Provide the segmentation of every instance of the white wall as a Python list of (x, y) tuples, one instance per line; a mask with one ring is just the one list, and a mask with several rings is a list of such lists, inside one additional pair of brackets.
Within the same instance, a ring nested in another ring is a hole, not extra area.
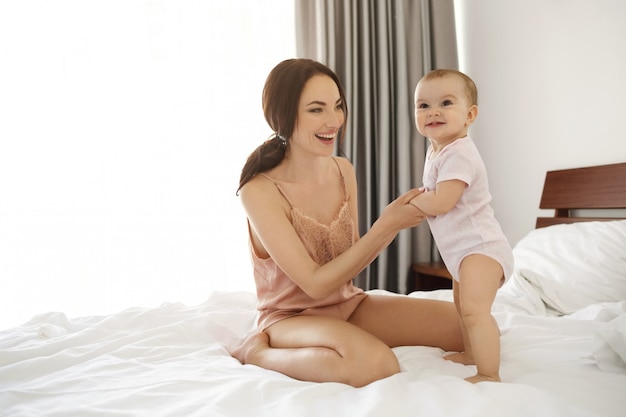
[(460, 68), (474, 79), (479, 89), (479, 117), (470, 132), (480, 150), (489, 171), (494, 209), (510, 241), (514, 244), (534, 227), (535, 218), (541, 214), (552, 214), (538, 208), (545, 172), (549, 170), (622, 162), (626, 162), (626, 139), (624, 135), (624, 122), (626, 118), (626, 32), (626, 1), (616, 0), (455, 0), (458, 42), (460, 51)]

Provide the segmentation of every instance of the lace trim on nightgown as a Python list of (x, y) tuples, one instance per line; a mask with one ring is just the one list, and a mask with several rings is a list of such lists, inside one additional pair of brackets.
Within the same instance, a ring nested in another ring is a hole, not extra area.
[(314, 218), (306, 215), (298, 208), (294, 206), (281, 187), (279, 182), (264, 174), (261, 174), (272, 181), (289, 204), (291, 211), (291, 221), (294, 228), (311, 256), (318, 264), (323, 265), (339, 255), (349, 248), (354, 242), (354, 224), (350, 215), (347, 192), (344, 178), (337, 161), (333, 159), (337, 165), (341, 178), (344, 194), (344, 201), (333, 221), (328, 225), (321, 223)]

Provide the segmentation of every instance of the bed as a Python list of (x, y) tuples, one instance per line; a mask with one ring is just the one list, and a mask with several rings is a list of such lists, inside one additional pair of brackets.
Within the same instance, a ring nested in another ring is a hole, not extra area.
[[(58, 312), (42, 313), (22, 325), (0, 333), (0, 415), (8, 417), (127, 416), (173, 417), (226, 416), (457, 416), (582, 417), (626, 415), (626, 226), (623, 212), (616, 217), (577, 212), (585, 209), (600, 210), (626, 208), (626, 163), (547, 172), (540, 208), (554, 209), (554, 215), (538, 219), (536, 228), (514, 246), (516, 270), (499, 292), (492, 310), (502, 333), (501, 383), (469, 384), (462, 379), (473, 374), (475, 369), (443, 360), (441, 349), (426, 347), (395, 347), (403, 372), (359, 389), (336, 383), (312, 383), (295, 380), (275, 372), (240, 363), (228, 355), (228, 347), (238, 343), (255, 328), (255, 295), (247, 292), (217, 292), (209, 295), (204, 303), (194, 306), (166, 302), (158, 308), (132, 308), (107, 316), (70, 317)], [(412, 293), (408, 296), (451, 300), (450, 289)]]

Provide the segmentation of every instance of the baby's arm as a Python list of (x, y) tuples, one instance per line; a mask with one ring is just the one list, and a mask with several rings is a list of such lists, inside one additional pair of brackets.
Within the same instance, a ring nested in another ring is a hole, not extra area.
[(410, 200), (410, 203), (416, 207), (428, 216), (436, 216), (447, 213), (455, 206), (461, 197), (466, 187), (466, 183), (459, 180), (450, 180), (437, 183), (435, 190), (422, 193)]

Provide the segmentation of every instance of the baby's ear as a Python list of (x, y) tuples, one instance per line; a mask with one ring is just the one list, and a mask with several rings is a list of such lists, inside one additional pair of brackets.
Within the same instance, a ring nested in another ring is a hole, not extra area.
[(467, 125), (468, 125), (472, 124), (475, 120), (478, 114), (478, 107), (477, 105), (473, 105), (469, 108), (467, 118)]

